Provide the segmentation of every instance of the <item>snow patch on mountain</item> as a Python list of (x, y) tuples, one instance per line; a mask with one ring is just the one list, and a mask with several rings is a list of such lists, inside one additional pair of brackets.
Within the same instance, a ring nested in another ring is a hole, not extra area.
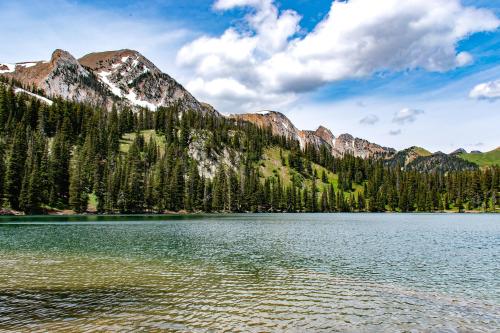
[(21, 66), (25, 68), (29, 68), (37, 65), (37, 63), (35, 62), (32, 62), (28, 63), (19, 63), (15, 65), (20, 66)]
[(24, 93), (36, 98), (44, 102), (49, 105), (53, 105), (53, 101), (49, 99), (39, 95), (33, 93), (23, 89), (19, 88), (16, 87), (14, 90), (15, 93)]
[(11, 73), (15, 71), (15, 64), (4, 63), (0, 63), (0, 74), (7, 73)]
[(119, 97), (123, 97), (122, 90), (109, 80), (108, 76), (111, 75), (111, 72), (101, 71), (103, 72), (99, 72), (98, 75), (102, 82), (106, 84), (110, 89), (113, 94)]
[(154, 104), (147, 101), (144, 101), (137, 98), (137, 94), (131, 90), (128, 94), (124, 96), (127, 100), (128, 100), (133, 104), (142, 107), (147, 108), (152, 111), (154, 111), (156, 110), (158, 106)]

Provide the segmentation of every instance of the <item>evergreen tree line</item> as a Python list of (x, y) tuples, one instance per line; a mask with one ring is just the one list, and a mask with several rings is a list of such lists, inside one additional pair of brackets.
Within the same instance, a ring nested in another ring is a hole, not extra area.
[[(400, 166), (390, 168), (377, 159), (363, 159), (350, 156), (335, 159), (325, 147), (317, 148), (308, 146), (301, 150), (298, 142), (274, 135), (270, 128), (260, 128), (250, 123), (196, 112), (179, 112), (177, 107), (160, 108), (155, 112), (144, 110), (133, 112), (129, 109), (107, 111), (92, 106), (57, 99), (49, 106), (26, 94), (16, 94), (6, 85), (0, 84), (0, 207), (23, 211), (28, 214), (44, 213), (51, 209), (71, 209), (80, 213), (86, 211), (91, 203), (99, 213), (131, 213), (176, 211), (233, 212), (270, 212), (431, 211), (474, 209), (494, 211), (497, 205), (500, 183), (498, 166), (477, 171), (420, 173), (416, 171), (403, 171)], [(211, 156), (223, 154), (225, 148), (240, 155), (237, 164), (221, 164), (213, 177), (204, 176), (190, 151), (194, 136), (206, 133), (203, 149)], [(282, 164), (294, 171), (291, 181), (286, 182), (277, 175), (263, 177), (259, 164), (265, 148), (280, 147)], [(336, 182), (330, 182), (325, 172), (317, 174), (316, 164), (337, 175)], [(122, 141), (126, 133), (136, 133), (124, 149)], [(157, 134), (147, 138), (141, 133), (146, 130), (152, 130)]]

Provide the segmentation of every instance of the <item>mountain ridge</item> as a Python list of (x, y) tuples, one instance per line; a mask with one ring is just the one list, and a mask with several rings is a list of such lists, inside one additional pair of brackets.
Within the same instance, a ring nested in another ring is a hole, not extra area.
[(230, 115), (229, 117), (240, 120), (249, 121), (261, 127), (266, 127), (271, 126), (273, 134), (285, 137), (299, 141), (301, 148), (305, 149), (308, 144), (318, 148), (322, 145), (327, 145), (333, 156), (338, 157), (348, 154), (363, 158), (392, 156), (396, 151), (395, 149), (381, 146), (363, 139), (353, 137), (352, 135), (347, 133), (341, 134), (337, 137), (327, 128), (321, 125), (315, 130), (300, 130), (282, 113), (275, 111), (269, 111), (267, 110), (254, 113), (236, 114)]
[(182, 111), (192, 110), (217, 116), (250, 122), (260, 127), (271, 127), (273, 134), (298, 141), (304, 151), (309, 145), (318, 149), (325, 145), (334, 158), (349, 155), (364, 158), (382, 158), (387, 164), (407, 167), (411, 164), (415, 168), (425, 168), (430, 158), (455, 165), (464, 165), (453, 159), (469, 160), (474, 163), (473, 158), (468, 157), (464, 150), (460, 149), (448, 155), (437, 153), (432, 154), (426, 150), (415, 146), (399, 151), (370, 142), (347, 133), (335, 135), (322, 124), (315, 130), (301, 130), (287, 118), (285, 114), (275, 111), (266, 110), (253, 113), (237, 114), (225, 116), (219, 113), (213, 106), (199, 101), (176, 80), (162, 71), (138, 51), (127, 49), (89, 53), (78, 59), (68, 52), (58, 48), (52, 53), (50, 61), (19, 62), (14, 64), (0, 64), (0, 76), (19, 82), (23, 86), (16, 88), (15, 92), (33, 94), (34, 90), (43, 93), (37, 97), (43, 102), (50, 103), (50, 98), (61, 98), (111, 109), (115, 106), (132, 108), (136, 111), (145, 108), (153, 111), (160, 107), (176, 106)]

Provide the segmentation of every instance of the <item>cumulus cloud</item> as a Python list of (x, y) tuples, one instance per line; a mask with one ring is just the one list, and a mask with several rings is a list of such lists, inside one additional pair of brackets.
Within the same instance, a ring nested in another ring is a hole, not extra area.
[(389, 135), (394, 136), (400, 135), (402, 132), (402, 130), (400, 129), (396, 129), (398, 130), (393, 130), (389, 131)]
[[(297, 33), (301, 30), (299, 13), (291, 10), (280, 11), (272, 0), (216, 0), (213, 9), (222, 11), (244, 6), (254, 8), (245, 16), (246, 28), (240, 29), (231, 26), (220, 36), (203, 36), (187, 44), (177, 54), (177, 63), (190, 71), (205, 83), (196, 85), (196, 95), (216, 104), (228, 95), (220, 89), (216, 95), (210, 88), (214, 81), (223, 79), (238, 82), (239, 86), (253, 92), (257, 101), (267, 95), (283, 96), (292, 101), (300, 93), (310, 91), (330, 82), (367, 77), (379, 72), (393, 72), (418, 69), (436, 72), (442, 72), (470, 64), (473, 60), (472, 55), (466, 52), (457, 52), (456, 46), (459, 41), (477, 32), (495, 30), (500, 24), (499, 20), (492, 11), (463, 6), (459, 0), (438, 0), (432, 1), (410, 0), (367, 0), (333, 1), (328, 15), (310, 32), (304, 35)], [(232, 101), (235, 109), (230, 111), (242, 111), (241, 97), (237, 96)]]
[(418, 115), (424, 114), (424, 112), (425, 111), (416, 109), (405, 108), (395, 113), (393, 120), (393, 122), (402, 125), (413, 122), (417, 119)]
[(493, 81), (482, 83), (475, 86), (469, 93), (469, 97), (474, 99), (487, 100), (494, 101), (500, 99), (500, 80)]
[(359, 121), (361, 123), (359, 124), (368, 125), (373, 125), (379, 121), (379, 117), (373, 114), (371, 114), (366, 116)]

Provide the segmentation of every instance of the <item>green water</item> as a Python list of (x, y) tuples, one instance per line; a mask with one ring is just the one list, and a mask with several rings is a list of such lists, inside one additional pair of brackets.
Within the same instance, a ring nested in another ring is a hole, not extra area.
[(500, 332), (500, 215), (365, 214), (299, 215), (277, 214), (180, 217), (46, 217), (0, 218), (0, 332), (80, 332), (85, 331), (206, 332)]

